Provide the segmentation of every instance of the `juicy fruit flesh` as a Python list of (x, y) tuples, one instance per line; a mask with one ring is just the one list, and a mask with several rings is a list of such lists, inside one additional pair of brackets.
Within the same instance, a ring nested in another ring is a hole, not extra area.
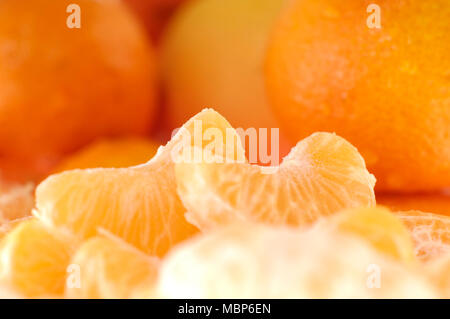
[[(149, 254), (153, 255), (162, 256), (175, 244), (191, 236), (198, 231), (195, 227), (188, 223), (184, 218), (185, 210), (176, 192), (176, 186), (172, 156), (172, 151), (181, 141), (183, 132), (194, 132), (196, 121), (201, 121), (203, 129), (214, 128), (224, 132), (226, 128), (231, 128), (227, 121), (217, 113), (211, 110), (204, 110), (195, 116), (184, 125), (181, 132), (175, 136), (165, 147), (160, 148), (156, 156), (146, 164), (129, 168), (113, 169), (97, 169), (77, 170), (65, 172), (50, 177), (39, 185), (36, 192), (36, 198), (37, 216), (48, 225), (65, 227), (80, 237), (85, 239), (96, 235), (98, 228), (103, 228)], [(195, 137), (193, 133), (189, 142), (195, 143)]]
[(406, 211), (404, 212), (397, 212), (396, 215), (401, 219), (412, 235), (415, 246), (415, 250), (417, 257), (423, 260), (433, 259), (446, 254), (450, 253), (450, 217), (441, 215), (416, 211)]
[(63, 295), (66, 276), (66, 267), (68, 266), (74, 242), (63, 234), (56, 233), (46, 227), (36, 219), (31, 219), (22, 222), (10, 232), (2, 239), (0, 263), (0, 279), (13, 287), (19, 292), (28, 297), (39, 297), (56, 295), (59, 296)]
[(78, 248), (71, 260), (71, 264), (79, 266), (80, 274), (80, 287), (66, 287), (66, 297), (71, 298), (130, 298), (134, 292), (142, 287), (151, 287), (156, 280), (159, 262), (156, 258), (152, 258), (144, 254), (140, 251), (124, 242), (118, 238), (113, 238), (106, 236), (99, 236), (89, 239)]
[(298, 143), (277, 169), (267, 175), (261, 167), (244, 163), (213, 163), (184, 161), (176, 164), (176, 172), (179, 194), (188, 211), (186, 218), (201, 229), (206, 229), (235, 220), (250, 220), (275, 224), (287, 224), (299, 226), (308, 225), (320, 218), (345, 208), (376, 205), (373, 189), (376, 179), (366, 170), (364, 161), (355, 148), (344, 139), (328, 133), (317, 133)]
[(426, 265), (426, 269), (430, 278), (439, 289), (443, 298), (450, 299), (450, 253), (446, 253), (448, 254), (444, 255), (430, 263)]
[[(74, 2), (67, 0), (30, 0), (26, 1), (4, 0), (0, 2), (0, 42), (6, 49), (0, 51), (0, 88), (0, 152), (8, 167), (17, 169), (18, 173), (4, 172), (12, 178), (40, 180), (49, 173), (49, 168), (63, 156), (83, 146), (100, 136), (114, 136), (126, 134), (146, 135), (151, 128), (156, 109), (155, 64), (153, 49), (148, 43), (143, 31), (121, 1), (103, 1), (81, 0), (76, 3), (81, 7), (82, 27), (78, 29), (67, 28), (66, 20), (69, 15), (65, 9)], [(20, 171), (30, 170), (25, 177)], [(14, 162), (21, 164), (13, 167)]]
[[(158, 292), (161, 297), (174, 298), (354, 298), (403, 298), (432, 297), (436, 296), (432, 287), (419, 275), (414, 271), (388, 260), (357, 239), (318, 228), (308, 232), (302, 233), (295, 229), (243, 224), (231, 226), (201, 235), (182, 244), (173, 250), (163, 262), (158, 283)], [(380, 269), (382, 276), (381, 287), (376, 289), (369, 287), (371, 274), (375, 269)]]
[(357, 236), (368, 241), (376, 250), (399, 261), (410, 263), (415, 262), (415, 254), (411, 235), (408, 230), (399, 218), (386, 209), (378, 207), (379, 208), (359, 208), (351, 210), (346, 210), (335, 215), (327, 221), (331, 227), (334, 227), (340, 231)]

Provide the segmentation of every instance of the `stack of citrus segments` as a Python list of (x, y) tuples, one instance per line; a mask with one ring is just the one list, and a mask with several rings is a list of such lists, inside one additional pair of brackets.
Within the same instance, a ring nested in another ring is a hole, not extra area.
[(193, 297), (198, 298), (221, 297), (267, 297), (271, 298), (306, 297), (408, 297), (448, 297), (450, 287), (448, 282), (450, 233), (450, 218), (416, 211), (392, 212), (376, 205), (374, 193), (375, 178), (367, 171), (364, 160), (353, 145), (335, 134), (318, 132), (300, 141), (278, 167), (268, 168), (247, 163), (239, 137), (227, 121), (213, 109), (205, 109), (186, 122), (174, 137), (146, 164), (124, 168), (77, 169), (50, 176), (37, 187), (33, 216), (17, 222), (4, 234), (1, 242), (0, 277), (3, 294), (28, 297), (111, 298)]
[(357, 0), (76, 0), (0, 0), (0, 298), (450, 298), (450, 40), (450, 4), (449, 0), (415, 0), (370, 2)]

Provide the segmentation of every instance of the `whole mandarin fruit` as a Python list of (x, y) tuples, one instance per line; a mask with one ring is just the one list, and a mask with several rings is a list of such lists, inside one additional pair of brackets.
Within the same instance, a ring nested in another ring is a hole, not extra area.
[(294, 2), (283, 14), (274, 30), (266, 59), (266, 79), (268, 91), (275, 112), (292, 139), (296, 141), (316, 131), (333, 131), (347, 139), (357, 147), (364, 157), (370, 170), (377, 176), (377, 190), (415, 191), (436, 189), (450, 186), (450, 40), (450, 2), (446, 0), (426, 1), (415, 0), (395, 1), (381, 0), (377, 2), (380, 8), (381, 28), (369, 28), (376, 11), (368, 7), (371, 1), (303, 0)]
[[(270, 31), (285, 2), (284, 0), (195, 0), (186, 3), (176, 14), (169, 25), (162, 44), (162, 74), (166, 100), (166, 124), (171, 129), (177, 128), (193, 114), (206, 107), (212, 107), (225, 116), (234, 127), (249, 128), (280, 128), (268, 104), (264, 84), (264, 56)], [(284, 150), (283, 137), (278, 140), (282, 144), (280, 153), (287, 153), (288, 149)]]
[[(63, 155), (77, 149), (99, 136), (110, 135), (141, 135), (149, 132), (155, 112), (155, 62), (153, 50), (145, 38), (145, 34), (126, 7), (117, 1), (102, 1), (80, 0), (76, 2), (80, 9), (80, 28), (69, 28), (67, 23), (73, 13), (68, 6), (74, 1), (32, 0), (27, 1), (3, 0), (0, 4), (0, 159), (1, 167), (12, 168), (3, 174), (21, 179), (34, 178), (33, 173), (42, 172)], [(14, 174), (12, 167), (17, 171), (26, 170), (27, 174)]]

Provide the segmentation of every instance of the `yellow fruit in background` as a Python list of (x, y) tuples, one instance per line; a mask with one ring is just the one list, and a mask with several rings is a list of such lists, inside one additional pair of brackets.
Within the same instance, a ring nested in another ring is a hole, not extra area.
[(65, 158), (54, 170), (55, 173), (74, 169), (96, 168), (98, 167), (107, 168), (116, 168), (133, 166), (147, 162), (156, 154), (159, 144), (148, 139), (133, 137), (124, 138), (108, 139), (102, 139), (92, 143), (79, 151)]
[(142, 252), (118, 238), (113, 238), (109, 236), (98, 236), (90, 239), (83, 243), (78, 249), (71, 260), (71, 264), (77, 266), (80, 272), (80, 278), (79, 286), (70, 287), (66, 285), (66, 297), (71, 298), (104, 298), (108, 299), (113, 298), (130, 298), (136, 289), (150, 288), (155, 284), (159, 264), (159, 260), (146, 255)]
[[(265, 53), (268, 37), (273, 24), (286, 1), (280, 0), (194, 0), (187, 3), (174, 15), (163, 40), (162, 59), (162, 73), (167, 103), (165, 113), (169, 129), (177, 128), (193, 114), (206, 107), (213, 107), (226, 117), (234, 127), (251, 128), (279, 128), (268, 104), (264, 84), (263, 70)], [(281, 155), (288, 144), (281, 138)]]
[(31, 219), (22, 222), (18, 225), (2, 239), (1, 243), (0, 262), (0, 281), (9, 285), (18, 292), (28, 297), (62, 296), (66, 278), (66, 269), (69, 264), (71, 254), (73, 250), (75, 243), (71, 237), (58, 231), (52, 230), (46, 227), (39, 221), (35, 219)]
[(302, 234), (298, 229), (286, 228), (276, 228), (252, 224), (235, 225), (199, 236), (176, 247), (162, 263), (158, 285), (158, 294), (164, 298), (264, 298), (431, 298), (436, 296), (434, 289), (417, 271), (386, 258), (355, 237), (327, 231), (320, 227)]
[(441, 297), (446, 299), (450, 299), (450, 252), (447, 252), (447, 254), (442, 256), (426, 265), (426, 270), (428, 274), (430, 279), (438, 288), (441, 293)]
[(354, 235), (367, 241), (374, 248), (380, 252), (385, 254), (396, 260), (411, 263), (415, 261), (415, 255), (412, 237), (408, 230), (399, 218), (394, 215), (387, 209), (380, 207), (374, 207), (372, 208), (359, 208), (343, 211), (336, 214), (326, 221), (331, 227), (335, 227), (339, 231)]
[(175, 166), (179, 194), (188, 212), (185, 217), (200, 229), (204, 230), (238, 220), (254, 221), (282, 225), (305, 226), (345, 208), (375, 205), (374, 187), (375, 179), (367, 170), (363, 158), (352, 145), (342, 138), (330, 133), (316, 133), (298, 143), (284, 159), (279, 167), (268, 169), (246, 163), (212, 163), (191, 161), (182, 161)]
[[(198, 229), (186, 221), (184, 215), (186, 211), (177, 194), (173, 158), (174, 149), (183, 144), (185, 133), (190, 134), (188, 144), (196, 143), (196, 133), (202, 139), (203, 133), (210, 129), (223, 133), (221, 143), (225, 147), (225, 131), (232, 128), (226, 120), (215, 111), (207, 109), (194, 116), (184, 125), (182, 130), (146, 164), (127, 168), (103, 168), (68, 171), (49, 177), (38, 186), (36, 192), (36, 214), (45, 224), (66, 228), (79, 237), (85, 239), (96, 236), (100, 227), (151, 255), (162, 256), (174, 245), (198, 232)], [(238, 139), (233, 129), (231, 133)], [(216, 150), (221, 153), (226, 149)]]
[(400, 211), (417, 210), (437, 214), (450, 216), (450, 193), (441, 192), (443, 193), (435, 192), (437, 193), (430, 193), (396, 194), (376, 194), (377, 203), (388, 207), (394, 211)]

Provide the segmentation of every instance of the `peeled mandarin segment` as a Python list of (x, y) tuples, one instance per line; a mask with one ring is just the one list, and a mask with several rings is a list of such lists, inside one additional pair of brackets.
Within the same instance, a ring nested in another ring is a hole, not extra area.
[(77, 265), (80, 273), (80, 278), (79, 286), (66, 287), (66, 297), (71, 298), (130, 298), (135, 290), (153, 287), (156, 279), (159, 264), (159, 260), (146, 255), (137, 249), (131, 246), (120, 239), (97, 236), (88, 240), (80, 246), (74, 255), (71, 261), (71, 265)]
[(63, 295), (66, 276), (66, 268), (70, 260), (71, 253), (74, 243), (71, 238), (64, 234), (53, 232), (36, 219), (31, 219), (22, 222), (3, 238), (1, 244), (0, 269), (0, 280), (8, 284), (16, 290), (28, 297), (38, 297), (56, 295)]
[[(155, 157), (146, 164), (130, 168), (74, 170), (51, 176), (38, 186), (36, 193), (37, 216), (47, 224), (65, 227), (82, 238), (88, 238), (97, 235), (97, 228), (103, 228), (149, 254), (162, 256), (175, 244), (191, 236), (199, 230), (186, 221), (184, 215), (186, 211), (177, 194), (172, 158), (183, 142), (195, 144), (207, 129), (214, 129), (223, 132), (231, 127), (228, 122), (215, 111), (207, 109), (190, 119), (165, 147), (161, 147)], [(219, 153), (226, 153), (225, 147)]]
[(105, 140), (101, 140), (91, 144), (73, 155), (69, 156), (60, 163), (54, 171), (55, 173), (74, 169), (94, 168), (98, 167), (109, 168), (116, 168), (133, 166), (147, 162), (155, 155), (159, 145), (156, 143), (143, 138), (131, 137), (125, 138)]
[(450, 252), (450, 217), (447, 216), (417, 211), (408, 211), (404, 212), (397, 212), (396, 214), (403, 222), (412, 235), (415, 247), (415, 253), (419, 259), (426, 260), (438, 257)]
[(426, 269), (432, 282), (436, 285), (441, 293), (442, 298), (450, 299), (450, 253), (447, 254), (433, 261), (426, 265)]
[(413, 243), (411, 235), (400, 219), (393, 214), (387, 209), (379, 207), (374, 208), (359, 208), (343, 211), (333, 216), (328, 222), (340, 231), (357, 236), (367, 241), (374, 248), (380, 252), (385, 254), (399, 261), (410, 262), (415, 262), (415, 256)]
[(374, 190), (375, 178), (367, 171), (363, 159), (355, 148), (342, 138), (330, 133), (316, 133), (298, 143), (278, 168), (267, 171), (259, 166), (242, 163), (213, 163), (184, 161), (176, 164), (176, 174), (179, 194), (188, 211), (186, 218), (201, 229), (205, 229), (235, 220), (252, 220), (278, 224), (303, 225), (309, 224), (320, 218), (346, 208), (375, 205)]
[[(162, 263), (158, 283), (158, 292), (161, 297), (174, 298), (403, 298), (436, 297), (434, 290), (418, 273), (399, 263), (395, 263), (378, 253), (369, 246), (353, 237), (319, 228), (304, 233), (285, 227), (273, 227), (250, 224), (227, 226), (213, 232), (209, 232), (183, 243), (172, 250)], [(377, 280), (379, 274), (379, 289)]]
[(5, 221), (1, 223), (0, 224), (0, 239), (7, 235), (12, 229), (20, 223), (24, 222), (25, 220), (29, 220), (34, 218), (32, 216), (28, 216), (26, 217), (21, 218)]

